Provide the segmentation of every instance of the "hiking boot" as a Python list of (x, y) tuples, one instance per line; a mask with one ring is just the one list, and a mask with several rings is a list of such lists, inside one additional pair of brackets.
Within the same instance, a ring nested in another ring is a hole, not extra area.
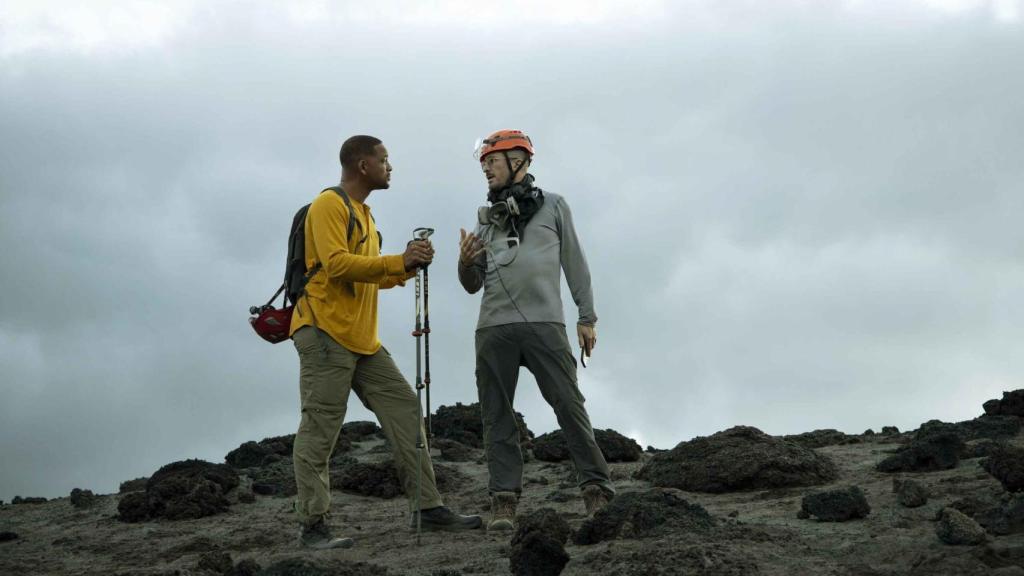
[(433, 508), (422, 510), (418, 512), (413, 512), (410, 525), (411, 530), (415, 531), (417, 527), (417, 518), (420, 517), (420, 526), (423, 531), (454, 531), (476, 529), (482, 525), (482, 518), (477, 515), (458, 515), (445, 506), (439, 506)]
[(518, 496), (513, 492), (497, 492), (493, 494), (491, 507), (492, 517), (487, 526), (487, 531), (504, 531), (513, 529), (518, 500)]
[(334, 537), (331, 532), (324, 519), (322, 518), (312, 524), (303, 526), (300, 533), (300, 544), (304, 547), (321, 550), (325, 549), (342, 548), (350, 548), (355, 544), (353, 539), (345, 537)]
[(610, 496), (606, 490), (597, 484), (587, 484), (582, 490), (582, 494), (587, 516), (592, 517), (600, 510), (607, 506), (610, 501)]

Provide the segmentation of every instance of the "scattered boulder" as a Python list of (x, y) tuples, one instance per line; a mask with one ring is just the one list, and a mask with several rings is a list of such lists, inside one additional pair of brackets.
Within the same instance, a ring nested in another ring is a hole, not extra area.
[[(453, 440), (474, 448), (483, 448), (483, 428), (481, 412), (479, 403), (464, 405), (460, 402), (453, 406), (440, 406), (432, 418), (432, 431), (435, 437)], [(519, 428), (521, 444), (528, 446), (534, 437), (533, 432), (528, 429), (521, 413), (515, 411), (515, 417)]]
[(1024, 532), (1024, 495), (1018, 494), (1010, 498), (1002, 504), (977, 510), (971, 516), (991, 534), (1002, 536)]
[(457, 441), (445, 439), (435, 439), (432, 444), (431, 448), (439, 448), (442, 459), (452, 462), (466, 462), (474, 459), (473, 449)]
[(556, 576), (561, 573), (570, 558), (564, 548), (571, 531), (569, 525), (552, 508), (542, 508), (518, 519), (518, 527), (511, 541), (510, 571), (517, 576)]
[(260, 572), (262, 568), (259, 563), (252, 559), (243, 559), (236, 564), (230, 576), (256, 576)]
[(197, 564), (198, 570), (207, 570), (225, 576), (231, 576), (234, 569), (233, 561), (229, 553), (221, 551), (214, 551), (202, 555)]
[[(640, 445), (633, 440), (611, 429), (594, 429), (595, 441), (607, 462), (634, 462), (639, 460), (642, 453)], [(559, 429), (536, 438), (533, 442), (533, 455), (537, 460), (549, 462), (559, 462), (569, 460), (570, 454), (563, 432)]]
[(1014, 492), (1024, 490), (1024, 448), (1004, 444), (994, 448), (989, 456), (981, 462), (981, 467), (998, 480), (1007, 491)]
[(897, 501), (902, 505), (909, 508), (913, 508), (922, 506), (926, 504), (928, 500), (928, 491), (925, 485), (917, 480), (901, 478), (893, 478), (893, 491), (897, 496)]
[(983, 438), (998, 439), (1011, 438), (1019, 433), (1022, 426), (1020, 417), (1012, 415), (990, 415), (986, 414), (973, 419), (957, 423), (956, 425), (965, 441)]
[(990, 415), (1011, 415), (1019, 417), (1024, 417), (1024, 389), (1020, 389), (1003, 393), (1002, 399), (997, 400), (995, 399), (985, 402), (983, 406), (985, 414)]
[(70, 494), (70, 502), (74, 507), (79, 509), (88, 508), (95, 504), (97, 498), (91, 490), (82, 490), (78, 488), (74, 488)]
[[(388, 499), (404, 494), (404, 490), (401, 484), (393, 459), (377, 463), (353, 462), (341, 469), (336, 479), (332, 477), (332, 485), (342, 490), (363, 495)], [(440, 491), (445, 492), (455, 491), (469, 480), (466, 475), (454, 468), (445, 465), (435, 464), (434, 469), (436, 485)]]
[(832, 460), (807, 448), (768, 435), (755, 428), (739, 426), (712, 435), (681, 443), (668, 452), (656, 454), (640, 469), (636, 476), (657, 486), (677, 488), (690, 491), (717, 493), (749, 489), (759, 489), (817, 485), (835, 480), (838, 476), (838, 469)]
[(618, 538), (640, 538), (657, 535), (666, 531), (708, 532), (715, 524), (714, 519), (702, 506), (688, 502), (674, 491), (654, 488), (644, 492), (636, 492), (617, 495), (607, 506), (595, 513), (593, 517), (584, 521), (580, 528), (573, 536), (573, 542), (581, 546)]
[[(974, 556), (985, 563), (989, 568), (997, 570), (991, 574), (1000, 574), (999, 569), (1016, 568), (1020, 570), (1015, 574), (1024, 574), (1024, 545), (1017, 543), (1004, 542), (996, 540), (974, 549)], [(1015, 573), (1006, 571), (1007, 575)]]
[(883, 426), (881, 430), (881, 435), (900, 435), (900, 430), (895, 426)]
[(801, 512), (801, 518), (816, 517), (819, 521), (834, 522), (842, 522), (853, 519), (864, 518), (870, 513), (871, 509), (862, 490), (857, 486), (850, 486), (845, 488), (825, 491), (806, 496), (802, 499)]
[(194, 459), (177, 462), (164, 466), (150, 477), (144, 493), (132, 492), (121, 499), (118, 508), (121, 521), (134, 522), (152, 518), (162, 518), (174, 520), (199, 518), (227, 511), (229, 504), (225, 494), (239, 484), (238, 474), (229, 466)]
[(874, 430), (869, 428), (862, 433), (862, 436), (872, 436), (876, 435), (875, 431)]
[(315, 562), (305, 558), (290, 558), (278, 561), (257, 573), (257, 576), (388, 576), (389, 572), (386, 568), (368, 563), (341, 560), (323, 561)]
[(856, 443), (861, 440), (855, 436), (848, 435), (835, 429), (819, 429), (811, 432), (807, 432), (799, 434), (783, 436), (784, 440), (798, 444), (807, 448), (813, 449), (827, 446), (845, 444)]
[(244, 473), (252, 479), (252, 491), (256, 494), (266, 496), (294, 496), (297, 492), (295, 481), (293, 462), (291, 458), (282, 458), (281, 460), (256, 468), (247, 469)]
[(12, 505), (27, 504), (42, 504), (48, 502), (47, 498), (43, 497), (22, 497), (16, 495), (12, 500)]
[(122, 482), (119, 486), (119, 494), (123, 494), (138, 491), (144, 491), (149, 477), (141, 477), (135, 479)]
[(0, 534), (0, 542), (5, 542), (12, 541), (19, 538), (19, 536), (17, 533), (9, 531), (2, 531)]
[(986, 537), (984, 529), (975, 521), (957, 510), (950, 508), (945, 508), (940, 513), (940, 517), (935, 529), (937, 537), (943, 542), (950, 545), (974, 545), (983, 543)]
[(965, 444), (960, 434), (954, 425), (936, 421), (932, 421), (923, 425), (916, 433), (912, 441), (895, 454), (881, 461), (875, 468), (882, 472), (911, 472), (934, 471), (954, 468), (959, 463), (960, 455), (965, 448)]
[(376, 435), (383, 431), (375, 422), (367, 421), (352, 421), (343, 423), (340, 434), (346, 437), (352, 441), (361, 441), (366, 439), (366, 437)]
[(984, 458), (992, 455), (1000, 444), (998, 442), (990, 439), (983, 439), (976, 441), (968, 442), (962, 455), (962, 459)]

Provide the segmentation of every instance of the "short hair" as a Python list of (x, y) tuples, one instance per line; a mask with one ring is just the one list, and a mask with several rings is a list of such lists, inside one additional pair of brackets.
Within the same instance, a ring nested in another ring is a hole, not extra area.
[(530, 155), (526, 149), (520, 148), (513, 148), (515, 149), (508, 150), (507, 153), (510, 159), (518, 159), (528, 164), (530, 163), (531, 159)]
[(367, 135), (356, 135), (345, 140), (340, 149), (339, 158), (341, 165), (348, 168), (354, 168), (359, 161), (367, 156), (372, 156), (376, 153), (375, 148), (377, 145), (382, 144), (381, 140), (375, 137)]

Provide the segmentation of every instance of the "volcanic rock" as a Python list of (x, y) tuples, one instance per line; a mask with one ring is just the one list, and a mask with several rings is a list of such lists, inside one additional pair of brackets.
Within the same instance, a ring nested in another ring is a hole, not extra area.
[(518, 519), (518, 527), (511, 541), (510, 571), (517, 576), (556, 576), (561, 573), (570, 558), (564, 548), (571, 530), (567, 522), (558, 515), (556, 511), (550, 508), (542, 508)]
[(119, 494), (123, 494), (136, 491), (144, 491), (149, 477), (141, 477), (131, 480), (121, 482), (119, 486)]
[[(332, 475), (332, 486), (347, 491), (363, 495), (388, 499), (404, 494), (402, 486), (393, 459), (377, 463), (353, 462), (342, 469), (336, 479)], [(434, 464), (435, 481), (438, 489), (443, 492), (455, 491), (468, 480), (465, 474), (454, 468), (439, 464)]]
[(145, 493), (131, 492), (119, 501), (119, 516), (123, 521), (132, 522), (153, 518), (163, 518), (174, 520), (199, 518), (227, 511), (229, 503), (224, 494), (239, 484), (238, 474), (229, 466), (197, 460), (186, 460), (164, 466), (149, 478)]
[(2, 531), (0, 534), (0, 542), (13, 541), (19, 537), (17, 533), (9, 531)]
[(16, 495), (12, 500), (11, 504), (15, 505), (24, 504), (42, 504), (48, 502), (47, 498), (43, 497), (22, 497)]
[(897, 501), (902, 505), (909, 508), (919, 507), (927, 503), (928, 499), (928, 491), (925, 485), (915, 479), (893, 478), (893, 491), (897, 496)]
[(74, 488), (70, 494), (70, 502), (74, 507), (82, 509), (90, 507), (98, 500), (91, 490), (82, 490), (78, 488)]
[(1006, 535), (1024, 532), (1024, 495), (1016, 494), (1002, 504), (981, 509), (970, 515), (989, 532), (995, 535)]
[[(639, 460), (643, 450), (637, 442), (611, 429), (594, 429), (595, 441), (607, 462), (634, 462)], [(561, 429), (536, 437), (533, 442), (533, 455), (539, 460), (549, 462), (559, 462), (569, 460), (570, 456), (567, 443)]]
[(845, 488), (825, 491), (805, 496), (802, 500), (801, 517), (816, 516), (820, 521), (833, 522), (842, 522), (853, 519), (864, 518), (869, 514), (871, 509), (861, 489), (856, 486), (850, 486)]
[(442, 459), (452, 462), (466, 462), (474, 459), (473, 449), (459, 442), (441, 438), (443, 439), (435, 439), (431, 445), (432, 448), (439, 448)]
[(894, 426), (883, 426), (881, 430), (881, 435), (896, 435), (900, 434), (898, 427)]
[(234, 568), (232, 559), (229, 553), (220, 551), (215, 551), (204, 554), (200, 558), (197, 567), (200, 570), (208, 570), (226, 576), (230, 576)]
[(1000, 445), (993, 449), (991, 455), (981, 462), (982, 467), (990, 474), (998, 480), (1007, 491), (1014, 492), (1024, 490), (1024, 448), (1008, 445)]
[(235, 565), (230, 576), (256, 576), (262, 569), (259, 563), (252, 559), (247, 558), (240, 561)]
[(946, 508), (941, 511), (939, 520), (935, 530), (938, 537), (942, 542), (952, 545), (975, 545), (985, 542), (985, 530), (975, 521), (957, 510), (950, 508)]
[(806, 448), (813, 449), (827, 446), (854, 443), (861, 441), (855, 436), (851, 436), (834, 429), (819, 429), (811, 432), (807, 432), (799, 434), (783, 436), (784, 440), (798, 444)]
[(343, 423), (340, 434), (352, 441), (361, 441), (366, 439), (366, 437), (378, 434), (382, 432), (381, 428), (374, 422), (368, 421), (353, 421)]
[(386, 576), (390, 573), (386, 568), (362, 562), (355, 562), (340, 560), (317, 562), (303, 558), (290, 558), (276, 562), (259, 572), (256, 576)]
[(962, 454), (963, 459), (984, 458), (990, 456), (996, 451), (999, 444), (997, 441), (989, 439), (984, 439), (975, 441), (968, 442)]
[(1024, 417), (1024, 389), (1020, 389), (1008, 392), (1004, 391), (1001, 400), (992, 400), (985, 402), (983, 406), (986, 415), (1011, 415), (1020, 417)]
[[(483, 428), (481, 412), (479, 403), (464, 405), (460, 402), (453, 406), (440, 406), (432, 418), (432, 430), (435, 437), (453, 440), (474, 448), (483, 448)], [(515, 412), (515, 417), (519, 428), (521, 444), (528, 445), (534, 437), (533, 432), (528, 429), (522, 416), (519, 412)]]
[(816, 485), (829, 482), (838, 478), (838, 469), (830, 458), (798, 445), (768, 435), (755, 428), (739, 426), (712, 435), (680, 443), (670, 451), (654, 455), (635, 476), (640, 479), (646, 480), (657, 486), (670, 487), (691, 491), (717, 493), (749, 489), (758, 489)]
[(911, 443), (892, 456), (885, 459), (876, 466), (877, 470), (883, 472), (936, 471), (954, 468), (958, 464), (961, 452), (966, 448), (963, 439), (954, 425), (936, 421), (932, 421), (923, 425), (916, 433)]
[(618, 495), (606, 506), (589, 519), (585, 520), (573, 537), (574, 543), (582, 546), (616, 538), (640, 538), (657, 535), (664, 532), (708, 532), (716, 523), (701, 505), (692, 504), (673, 491), (654, 488), (644, 492), (627, 493)]
[(1018, 434), (1022, 426), (1020, 417), (1013, 415), (990, 415), (986, 414), (973, 419), (957, 423), (956, 426), (961, 433), (962, 437), (965, 441), (983, 438), (996, 439), (1010, 438)]

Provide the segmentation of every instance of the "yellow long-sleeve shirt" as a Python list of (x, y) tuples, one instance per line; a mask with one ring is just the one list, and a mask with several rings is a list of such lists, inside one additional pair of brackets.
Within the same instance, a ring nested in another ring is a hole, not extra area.
[[(300, 298), (292, 318), (290, 335), (301, 327), (314, 324), (347, 349), (360, 354), (375, 354), (380, 347), (377, 318), (378, 290), (404, 284), (405, 280), (414, 276), (415, 272), (405, 272), (402, 254), (381, 256), (375, 223), (370, 216), (370, 206), (350, 198), (353, 209), (351, 215), (342, 198), (335, 191), (325, 190), (311, 203), (305, 222), (305, 252), (307, 271), (320, 262), (323, 267), (308, 281), (305, 297)], [(358, 219), (350, 241), (347, 234), (350, 216)]]

